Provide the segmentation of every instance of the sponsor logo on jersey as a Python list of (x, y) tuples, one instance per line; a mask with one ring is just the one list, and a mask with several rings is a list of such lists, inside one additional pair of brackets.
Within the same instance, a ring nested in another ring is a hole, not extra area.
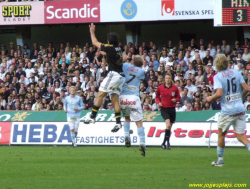
[(127, 99), (125, 100), (121, 100), (120, 103), (122, 105), (136, 105), (136, 101), (130, 101)]

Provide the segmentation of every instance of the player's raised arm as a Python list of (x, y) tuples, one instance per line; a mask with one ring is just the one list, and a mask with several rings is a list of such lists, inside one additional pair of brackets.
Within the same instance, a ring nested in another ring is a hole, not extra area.
[(89, 24), (91, 38), (92, 42), (93, 45), (98, 48), (101, 48), (101, 43), (99, 42), (98, 41), (95, 35), (95, 26), (92, 22), (90, 26)]

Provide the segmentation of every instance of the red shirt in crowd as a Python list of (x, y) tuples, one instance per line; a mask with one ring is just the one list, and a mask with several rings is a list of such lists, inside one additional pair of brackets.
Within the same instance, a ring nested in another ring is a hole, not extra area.
[(214, 83), (214, 76), (218, 73), (213, 73), (215, 74), (211, 74), (208, 79), (208, 81), (211, 81), (212, 86)]
[(179, 99), (181, 99), (179, 91), (177, 87), (177, 86), (171, 84), (171, 86), (169, 88), (165, 86), (165, 84), (159, 86), (157, 90), (156, 97), (156, 102), (158, 105), (161, 101), (163, 109), (164, 108), (175, 108), (176, 104), (172, 101), (172, 99), (176, 99), (176, 102), (181, 100)]

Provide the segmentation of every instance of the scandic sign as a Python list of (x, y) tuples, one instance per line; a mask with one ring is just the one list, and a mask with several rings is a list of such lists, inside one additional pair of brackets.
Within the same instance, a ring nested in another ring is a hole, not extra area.
[[(70, 145), (72, 141), (69, 127), (67, 122), (13, 122), (12, 125), (10, 140), (10, 144), (25, 145)], [(210, 123), (208, 122), (199, 123), (191, 122), (176, 122), (172, 128), (171, 141), (171, 146), (208, 146), (209, 142), (212, 147), (217, 145), (218, 136), (217, 123), (212, 123), (211, 133), (210, 130)], [(114, 122), (97, 122), (94, 124), (86, 125), (81, 122), (79, 129), (77, 140), (78, 145), (117, 145), (121, 146), (124, 145), (124, 132), (122, 128), (116, 133), (111, 132)], [(162, 122), (144, 122), (145, 133), (146, 137), (146, 145), (159, 146), (162, 142), (165, 130), (165, 124)], [(237, 139), (234, 131), (230, 129), (226, 136), (225, 142), (227, 146), (243, 146)], [(139, 145), (139, 138), (137, 134), (137, 130), (135, 123), (131, 123), (131, 129), (133, 132), (131, 135), (131, 141), (132, 145)], [(250, 124), (247, 124), (247, 128), (245, 131), (245, 136), (250, 139)], [(210, 141), (209, 139), (210, 133), (211, 134)]]
[(96, 22), (100, 22), (100, 0), (85, 0), (83, 1), (59, 1), (61, 2), (55, 1), (45, 1), (44, 4), (45, 8), (44, 9), (45, 20), (45, 24), (58, 23), (75, 23)]

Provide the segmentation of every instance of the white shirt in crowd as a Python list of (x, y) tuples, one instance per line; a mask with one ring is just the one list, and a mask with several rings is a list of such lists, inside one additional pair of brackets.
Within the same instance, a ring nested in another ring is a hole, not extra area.
[(30, 73), (33, 72), (33, 68), (28, 68), (24, 71), (26, 72), (26, 77), (29, 78), (30, 78)]
[(242, 59), (245, 61), (249, 61), (250, 59), (250, 53), (246, 54), (245, 53), (242, 55)]
[(29, 83), (29, 79), (28, 78), (24, 78), (24, 80), (23, 82), (20, 78), (19, 83), (24, 83), (24, 85), (28, 85)]
[(202, 60), (205, 56), (206, 58), (206, 51), (204, 49), (203, 51), (199, 50), (200, 57)]

